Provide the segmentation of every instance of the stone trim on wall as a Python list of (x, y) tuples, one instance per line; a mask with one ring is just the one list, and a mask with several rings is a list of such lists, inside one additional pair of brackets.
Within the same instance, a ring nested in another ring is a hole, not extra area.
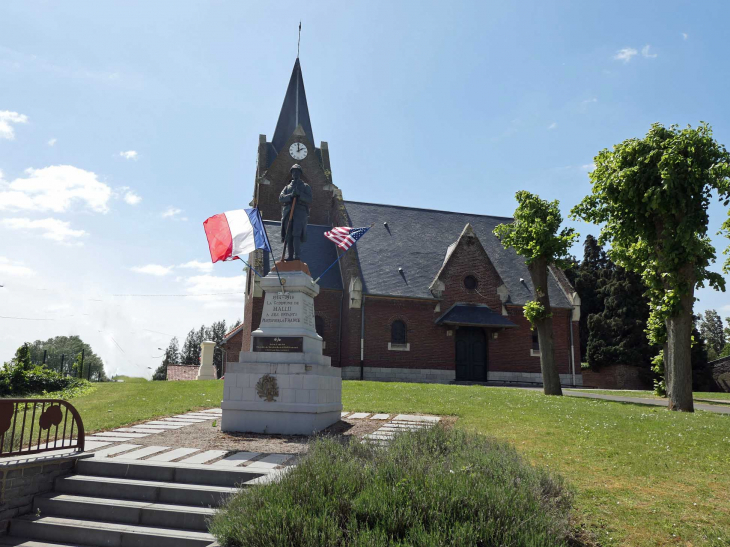
[[(532, 383), (542, 385), (542, 373), (513, 372), (493, 371), (487, 371), (487, 381), (490, 382), (528, 383)], [(569, 386), (573, 385), (573, 379), (572, 374), (559, 374), (562, 386)], [(583, 382), (581, 373), (575, 375), (575, 386), (582, 386)]]
[[(448, 383), (455, 380), (455, 370), (429, 369), (421, 369), (390, 367), (373, 367), (365, 366), (363, 372), (364, 380), (383, 381), (392, 381), (426, 383)], [(360, 380), (360, 366), (342, 367), (342, 380)]]

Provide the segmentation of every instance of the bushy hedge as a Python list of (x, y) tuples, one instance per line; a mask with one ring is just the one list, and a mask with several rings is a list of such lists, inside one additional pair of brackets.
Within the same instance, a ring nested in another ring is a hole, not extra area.
[(88, 382), (77, 378), (63, 376), (40, 365), (34, 365), (30, 360), (30, 352), (28, 346), (24, 345), (16, 351), (16, 356), (0, 370), (0, 397), (20, 397), (33, 394), (40, 394), (44, 392), (57, 392), (84, 385)]
[(276, 482), (240, 490), (215, 516), (210, 529), (222, 546), (229, 547), (413, 546), (424, 547), (447, 546), (567, 546), (572, 495), (560, 477), (524, 462), (511, 446), (477, 435), (436, 427), (431, 430), (400, 434), (387, 449), (354, 442), (343, 445), (332, 439), (316, 440), (301, 463)]

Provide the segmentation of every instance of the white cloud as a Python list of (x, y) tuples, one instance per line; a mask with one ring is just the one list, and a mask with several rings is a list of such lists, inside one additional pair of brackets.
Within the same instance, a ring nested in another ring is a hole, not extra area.
[(28, 122), (28, 116), (20, 114), (16, 112), (6, 111), (0, 111), (0, 138), (11, 140), (14, 140), (15, 136), (14, 129), (11, 124), (23, 124)]
[(9, 218), (2, 220), (2, 224), (8, 228), (13, 230), (42, 231), (42, 237), (60, 242), (65, 243), (70, 239), (81, 237), (88, 234), (83, 230), (77, 230), (71, 229), (69, 222), (62, 221), (52, 218), (33, 220), (26, 218)]
[(133, 150), (128, 150), (130, 151), (123, 151), (119, 153), (120, 156), (128, 160), (137, 160), (138, 158), (138, 154), (137, 152)]
[(22, 277), (36, 275), (35, 271), (28, 267), (24, 266), (22, 262), (17, 261), (13, 261), (5, 257), (0, 256), (0, 274), (5, 274), (5, 275)]
[(682, 34), (681, 32), (683, 39), (686, 41), (687, 40), (689, 36), (688, 34), (683, 32)]
[(131, 205), (135, 205), (139, 204), (142, 200), (142, 198), (132, 190), (128, 190), (124, 195), (124, 200), (127, 204)]
[(196, 269), (203, 272), (211, 272), (213, 269), (213, 262), (201, 262), (196, 260), (192, 260), (179, 266), (181, 268)]
[(643, 57), (648, 58), (655, 58), (659, 55), (650, 53), (650, 45), (646, 44), (642, 49), (641, 52)]
[(245, 275), (240, 275), (233, 277), (221, 277), (209, 275), (192, 276), (185, 281), (188, 286), (186, 289), (186, 293), (196, 296), (195, 300), (208, 301), (208, 307), (227, 307), (229, 306), (240, 307), (245, 294)]
[(592, 99), (587, 99), (582, 101), (581, 104), (584, 105), (585, 105), (598, 102), (598, 99), (596, 98), (590, 98)]
[(594, 163), (590, 163), (592, 164), (586, 164), (581, 166), (581, 170), (588, 172), (593, 171), (596, 167)]
[(556, 128), (558, 124), (555, 121), (548, 126), (549, 131)]
[(160, 265), (152, 264), (147, 265), (138, 267), (132, 267), (131, 270), (135, 272), (157, 276), (159, 277), (167, 275), (173, 268)]
[(630, 61), (632, 57), (638, 54), (638, 51), (633, 48), (627, 47), (618, 51), (613, 58), (616, 60), (620, 60), (626, 63)]
[(52, 138), (46, 143), (50, 146), (53, 147), (57, 142), (57, 138)]
[(25, 171), (27, 178), (18, 178), (7, 184), (0, 183), (0, 210), (6, 209), (63, 212), (69, 209), (73, 201), (84, 202), (87, 207), (96, 212), (106, 213), (108, 209), (107, 204), (112, 194), (111, 187), (100, 181), (95, 173), (67, 165), (60, 165), (37, 169), (30, 168)]
[(188, 220), (187, 217), (178, 217), (184, 210), (171, 206), (161, 213), (162, 218), (168, 218), (177, 219), (185, 221)]

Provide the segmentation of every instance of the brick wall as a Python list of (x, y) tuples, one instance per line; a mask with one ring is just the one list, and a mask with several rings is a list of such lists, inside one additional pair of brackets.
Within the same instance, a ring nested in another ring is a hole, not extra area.
[(167, 381), (196, 380), (199, 368), (198, 366), (192, 365), (168, 365), (167, 370)]
[(595, 371), (588, 369), (582, 371), (583, 383), (584, 386), (602, 389), (646, 390), (652, 388), (652, 380), (650, 371), (633, 366), (618, 364), (603, 367), (599, 370)]
[(31, 512), (33, 500), (35, 495), (53, 490), (54, 481), (57, 477), (71, 473), (75, 464), (75, 458), (54, 458), (42, 461), (32, 460), (25, 462), (0, 467), (0, 535), (5, 534), (10, 519)]

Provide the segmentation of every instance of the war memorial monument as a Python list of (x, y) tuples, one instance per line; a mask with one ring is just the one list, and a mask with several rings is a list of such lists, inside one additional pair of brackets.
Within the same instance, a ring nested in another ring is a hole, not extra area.
[(274, 269), (260, 281), (265, 297), (259, 328), (251, 333), (251, 347), (241, 352), (238, 363), (230, 363), (226, 369), (221, 427), (224, 432), (248, 432), (274, 434), (297, 434), (308, 435), (326, 428), (339, 420), (342, 410), (341, 395), (342, 381), (340, 368), (332, 367), (330, 357), (323, 355), (323, 338), (316, 333), (313, 300), (319, 293), (319, 287), (312, 279), (307, 265), (300, 260), (302, 243), (306, 240), (306, 229), (312, 197), (311, 189), (301, 178), (301, 166), (294, 164), (291, 169), (292, 181), (282, 190), (279, 200), (282, 205), (281, 236), (289, 258), (277, 262)]

